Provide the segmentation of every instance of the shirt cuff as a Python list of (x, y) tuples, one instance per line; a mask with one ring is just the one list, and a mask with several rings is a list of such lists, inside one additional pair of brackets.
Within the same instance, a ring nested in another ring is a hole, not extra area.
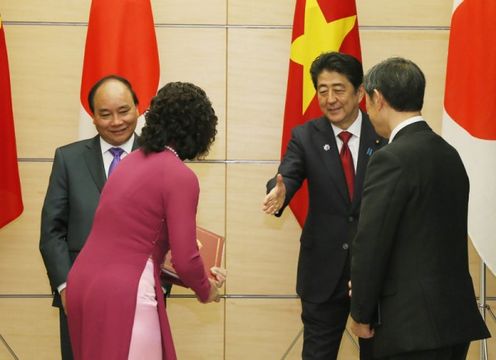
[(61, 291), (65, 290), (65, 289), (67, 285), (67, 283), (65, 282), (63, 283), (57, 287), (57, 290), (60, 295)]

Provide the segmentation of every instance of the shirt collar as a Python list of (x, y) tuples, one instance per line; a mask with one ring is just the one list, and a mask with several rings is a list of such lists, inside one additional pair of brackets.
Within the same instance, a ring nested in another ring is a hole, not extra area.
[(359, 109), (357, 117), (353, 123), (352, 123), (348, 129), (344, 130), (338, 127), (332, 123), (331, 124), (334, 133), (336, 137), (343, 131), (347, 131), (351, 133), (352, 135), (357, 137), (359, 138), (361, 133), (362, 115), (361, 111)]
[(389, 140), (389, 143), (391, 143), (399, 131), (407, 126), (417, 122), (424, 121), (423, 117), (419, 115), (420, 116), (415, 116), (407, 119), (403, 121), (396, 126), (391, 133)]
[(126, 142), (118, 146), (116, 146), (112, 145), (107, 142), (100, 136), (100, 143), (102, 154), (106, 153), (110, 148), (115, 147), (119, 147), (123, 149), (126, 154), (128, 154), (133, 151), (132, 150), (135, 138), (135, 137), (134, 133)]

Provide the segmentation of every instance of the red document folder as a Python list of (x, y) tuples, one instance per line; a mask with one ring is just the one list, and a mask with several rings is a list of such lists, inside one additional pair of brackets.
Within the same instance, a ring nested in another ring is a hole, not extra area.
[[(206, 274), (210, 277), (214, 278), (210, 271), (210, 268), (215, 266), (220, 268), (222, 260), (224, 248), (224, 237), (197, 226), (197, 239), (200, 255), (203, 261)], [(171, 263), (171, 251), (169, 250), (166, 255), (161, 270), (161, 280), (170, 283), (186, 287), (179, 277)]]

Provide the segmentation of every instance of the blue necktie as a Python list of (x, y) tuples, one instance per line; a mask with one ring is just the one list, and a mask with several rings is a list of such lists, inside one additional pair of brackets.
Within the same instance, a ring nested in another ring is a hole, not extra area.
[(113, 147), (109, 149), (109, 152), (113, 155), (113, 159), (110, 165), (108, 173), (108, 177), (110, 177), (110, 175), (119, 163), (121, 159), (121, 156), (124, 151), (124, 150), (118, 147)]

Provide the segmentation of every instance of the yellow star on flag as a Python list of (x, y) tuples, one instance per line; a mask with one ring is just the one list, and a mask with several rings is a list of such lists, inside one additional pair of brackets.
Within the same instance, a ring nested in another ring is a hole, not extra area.
[(335, 51), (339, 50), (344, 39), (353, 28), (356, 21), (356, 15), (336, 20), (328, 23), (319, 5), (316, 0), (307, 0), (305, 6), (305, 18), (304, 25), (305, 29), (303, 34), (292, 42), (290, 56), (291, 60), (303, 66), (304, 70), (303, 87), (303, 115), (314, 97), (316, 92), (312, 82), (309, 70), (314, 59), (323, 52)]

